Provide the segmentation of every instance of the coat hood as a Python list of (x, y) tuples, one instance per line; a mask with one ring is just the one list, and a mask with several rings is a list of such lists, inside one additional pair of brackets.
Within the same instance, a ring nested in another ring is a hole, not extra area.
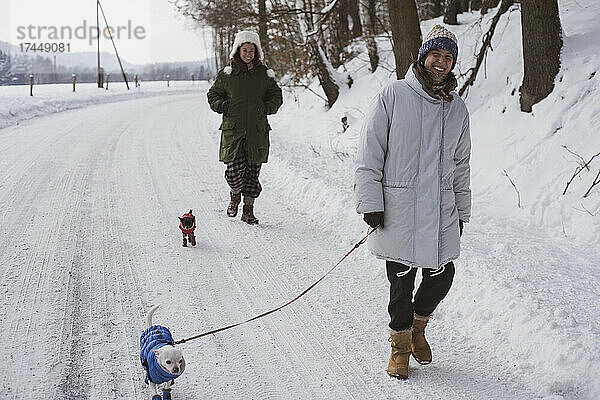
[(437, 103), (442, 100), (438, 98), (433, 98), (423, 87), (423, 86), (416, 75), (416, 73), (414, 70), (414, 66), (411, 64), (405, 76), (405, 79), (410, 88), (416, 92), (422, 97), (432, 103)]

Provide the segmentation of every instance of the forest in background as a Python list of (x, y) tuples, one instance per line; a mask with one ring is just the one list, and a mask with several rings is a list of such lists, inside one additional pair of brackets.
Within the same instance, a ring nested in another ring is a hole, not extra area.
[(229, 63), (229, 53), (236, 33), (241, 30), (253, 30), (258, 32), (265, 55), (265, 62), (278, 73), (278, 77), (287, 77), (283, 85), (308, 87), (313, 79), (317, 78), (330, 108), (337, 100), (341, 85), (353, 85), (352, 77), (344, 71), (343, 63), (356, 56), (350, 44), (358, 41), (367, 47), (371, 73), (380, 68), (380, 57), (375, 38), (384, 37), (391, 41), (396, 63), (394, 70), (400, 80), (418, 52), (424, 32), (420, 30), (420, 21), (443, 16), (444, 24), (455, 25), (459, 23), (458, 14), (468, 11), (492, 12), (496, 14), (488, 31), (483, 37), (474, 67), (460, 73), (458, 77), (461, 87), (459, 92), (462, 96), (473, 83), (489, 49), (496, 25), (501, 15), (512, 6), (521, 7), (524, 68), (524, 77), (520, 90), (521, 110), (531, 113), (531, 107), (552, 92), (554, 81), (560, 67), (560, 53), (562, 46), (562, 34), (557, 0), (530, 0), (523, 2), (511, 0), (173, 0), (174, 5), (180, 13), (195, 20), (199, 26), (212, 28), (215, 65), (219, 70)]

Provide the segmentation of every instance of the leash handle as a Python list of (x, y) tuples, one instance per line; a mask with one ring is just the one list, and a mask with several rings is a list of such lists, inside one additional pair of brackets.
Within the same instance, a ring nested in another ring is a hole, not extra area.
[(353, 248), (346, 253), (331, 269), (315, 282), (294, 298), (286, 303), (278, 307), (265, 312), (259, 315), (257, 315), (247, 320), (206, 332), (184, 339), (174, 342), (174, 344), (182, 344), (208, 335), (213, 334), (236, 327), (266, 316), (277, 311), (278, 311), (291, 304), (307, 293), (338, 267), (352, 252), (365, 243), (368, 238), (378, 227), (367, 230), (367, 234), (359, 241), (355, 244)]

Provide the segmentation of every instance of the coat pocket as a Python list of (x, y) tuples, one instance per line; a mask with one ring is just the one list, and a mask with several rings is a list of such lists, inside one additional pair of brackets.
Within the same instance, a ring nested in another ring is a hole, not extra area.
[(223, 131), (224, 130), (232, 130), (234, 129), (236, 125), (236, 121), (234, 120), (224, 120), (220, 126), (219, 129)]
[(370, 248), (376, 249), (377, 254), (393, 259), (410, 261), (414, 261), (415, 227), (415, 189), (410, 187), (399, 187), (383, 186), (384, 204), (384, 229), (379, 229), (375, 238), (376, 245)]

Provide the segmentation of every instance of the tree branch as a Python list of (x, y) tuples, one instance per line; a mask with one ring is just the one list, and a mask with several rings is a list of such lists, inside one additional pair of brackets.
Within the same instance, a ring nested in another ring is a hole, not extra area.
[(510, 7), (513, 3), (513, 0), (502, 0), (501, 6), (496, 14), (492, 19), (491, 25), (488, 31), (484, 36), (482, 46), (476, 58), (476, 63), (474, 67), (468, 69), (465, 75), (471, 72), (471, 74), (460, 89), (458, 93), (461, 97), (468, 87), (473, 85), (480, 68), (486, 56), (488, 48), (492, 50), (491, 41), (495, 30), (500, 18)]
[(291, 85), (287, 84), (289, 85), (283, 85), (281, 86), (288, 87), (300, 87), (304, 88), (308, 90), (317, 96), (322, 99), (326, 102), (328, 102), (328, 100), (324, 97), (319, 94), (313, 90), (307, 85), (303, 84), (299, 84)]
[[(577, 167), (569, 181), (567, 183), (563, 192), (563, 195), (565, 195), (570, 185), (575, 178), (585, 169), (590, 170), (589, 165), (596, 157), (600, 156), (600, 152), (594, 155), (586, 162), (584, 158), (580, 155), (574, 152), (567, 148), (564, 144), (562, 147), (566, 149), (570, 153), (580, 160), (579, 162), (580, 166)], [(590, 193), (591, 188), (584, 196), (585, 197)], [(597, 183), (595, 183), (591, 186), (593, 187)]]
[(519, 191), (516, 185), (506, 170), (503, 170), (503, 175), (507, 177), (514, 188), (517, 194), (518, 198), (518, 207), (521, 208), (521, 196)]
[(586, 193), (585, 193), (583, 197), (585, 198), (589, 195), (592, 190), (596, 185), (600, 184), (600, 168), (592, 184)]

